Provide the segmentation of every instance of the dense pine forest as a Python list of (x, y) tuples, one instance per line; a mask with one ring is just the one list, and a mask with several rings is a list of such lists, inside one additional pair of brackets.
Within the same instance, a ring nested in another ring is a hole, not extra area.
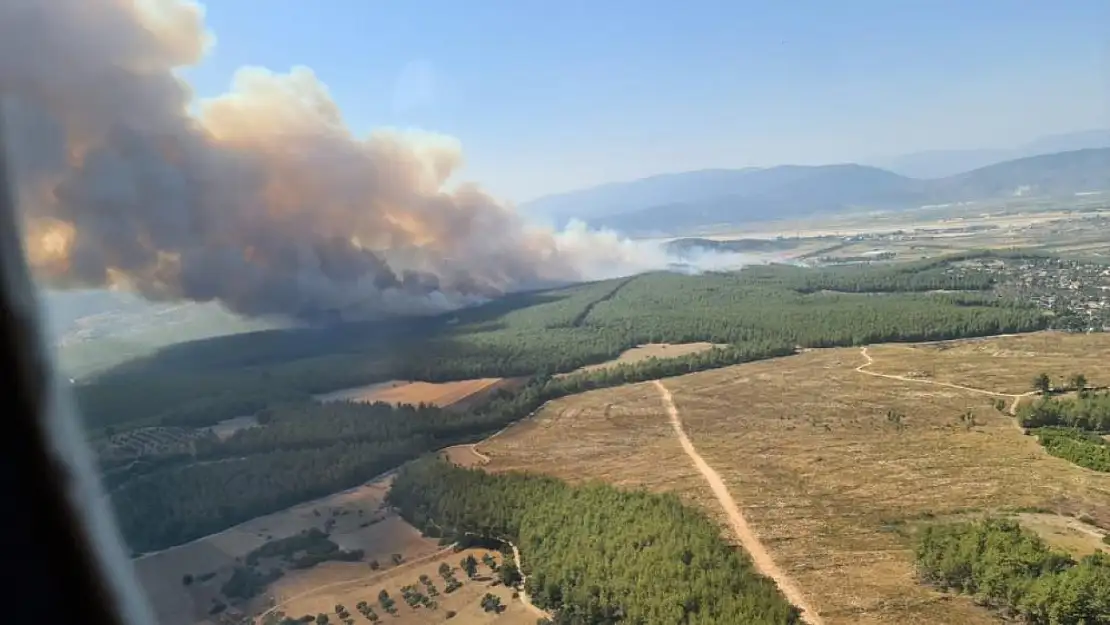
[(480, 470), (464, 469), (432, 458), (406, 466), (396, 479), (388, 500), (407, 520), (430, 535), (452, 537), (472, 534), (515, 542), (521, 551), (528, 592), (537, 604), (555, 613), (558, 624), (631, 623), (745, 624), (799, 623), (799, 612), (784, 599), (772, 581), (757, 574), (747, 557), (721, 540), (719, 527), (672, 496), (622, 491), (599, 483), (573, 487), (554, 479), (526, 474), (488, 474)]
[(1013, 521), (988, 519), (980, 522), (930, 526), (923, 530), (915, 551), (919, 574), (923, 581), (943, 589), (971, 595), (979, 602), (997, 609), (1006, 615), (1036, 625), (1107, 623), (1110, 613), (1110, 555), (1101, 552), (1086, 556), (1077, 561), (1065, 553), (1051, 549), (1037, 536)]

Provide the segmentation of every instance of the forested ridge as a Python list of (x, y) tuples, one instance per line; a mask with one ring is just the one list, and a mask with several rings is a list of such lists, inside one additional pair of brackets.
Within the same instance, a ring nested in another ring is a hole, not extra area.
[(660, 273), (574, 286), (545, 292), (512, 295), (482, 306), (433, 317), (319, 328), (262, 332), (177, 345), (106, 373), (75, 389), (90, 426), (99, 430), (144, 424), (203, 426), (284, 402), (304, 402), (317, 393), (393, 379), (440, 381), (481, 377), (514, 377), (563, 372), (614, 358), (625, 350), (644, 343), (705, 341), (722, 344), (754, 343), (811, 347), (863, 344), (868, 342), (933, 340), (1036, 330), (1045, 327), (1045, 318), (1036, 309), (1014, 301), (1003, 301), (982, 291), (990, 280), (988, 273), (951, 272), (945, 263), (933, 262), (815, 269), (778, 265), (749, 267), (739, 273), (713, 273), (694, 276)]
[(572, 486), (551, 478), (520, 473), (489, 474), (477, 469), (464, 469), (433, 458), (405, 466), (397, 477), (387, 499), (410, 523), (433, 536), (459, 537), (469, 533), (515, 542), (521, 550), (528, 592), (536, 604), (555, 613), (554, 623), (584, 625), (608, 623), (651, 624), (760, 624), (800, 622), (799, 611), (780, 594), (774, 582), (756, 573), (749, 559), (721, 539), (721, 528), (674, 496), (624, 491), (602, 484)]
[(943, 589), (971, 595), (979, 602), (999, 610), (1007, 615), (1035, 625), (1102, 624), (1110, 622), (1110, 555), (1101, 552), (1086, 556), (1077, 561), (1067, 554), (1050, 548), (1034, 533), (1023, 529), (1016, 521), (988, 519), (983, 521), (929, 526), (923, 529), (915, 550), (918, 571), (923, 581)]

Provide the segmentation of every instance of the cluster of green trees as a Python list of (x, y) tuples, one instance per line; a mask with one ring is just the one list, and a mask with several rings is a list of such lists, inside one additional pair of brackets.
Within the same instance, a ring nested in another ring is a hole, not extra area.
[(599, 624), (604, 623), (798, 623), (799, 611), (785, 600), (772, 581), (756, 573), (749, 559), (722, 540), (719, 526), (670, 495), (623, 491), (601, 484), (574, 486), (546, 477), (516, 473), (495, 475), (429, 458), (408, 465), (399, 472), (387, 499), (411, 523), (433, 537), (473, 534), (517, 543), (526, 565), (527, 590), (536, 604), (556, 613), (555, 623)]
[(263, 558), (282, 558), (294, 569), (310, 568), (325, 561), (357, 561), (362, 559), (364, 553), (361, 549), (343, 550), (329, 538), (327, 533), (317, 528), (312, 528), (295, 535), (280, 539), (272, 540), (247, 554), (245, 561), (248, 566), (257, 566)]
[(1070, 376), (1067, 387), (1078, 392), (1072, 396), (1055, 396), (1050, 393), (1063, 389), (1054, 388), (1048, 375), (1043, 373), (1035, 378), (1033, 387), (1044, 394), (1038, 399), (1019, 407), (1016, 416), (1023, 427), (1029, 429), (1048, 453), (1089, 469), (1104, 472), (1110, 472), (1110, 443), (1100, 433), (1110, 432), (1110, 392), (1089, 391), (1086, 377), (1080, 373)]
[(1081, 392), (1078, 396), (1061, 397), (1045, 396), (1019, 407), (1017, 415), (1023, 427), (1030, 428), (1049, 426), (1060, 426), (1076, 428), (1084, 430), (1102, 432), (1110, 431), (1110, 392)]
[(1110, 472), (1110, 441), (1095, 433), (1075, 428), (1044, 427), (1033, 430), (1040, 443), (1049, 454), (1070, 461), (1079, 466), (1102, 472)]
[(1008, 520), (988, 519), (977, 522), (929, 526), (922, 531), (915, 552), (919, 573), (924, 581), (944, 589), (972, 595), (979, 601), (1032, 624), (1042, 625), (1106, 623), (1110, 612), (1110, 556), (1100, 552), (1085, 557), (1077, 561), (1065, 553), (1051, 549), (1033, 533), (1022, 529), (1018, 523)]
[(283, 570), (277, 567), (273, 567), (266, 571), (262, 571), (255, 567), (243, 566), (238, 566), (233, 569), (231, 577), (222, 585), (220, 591), (226, 598), (244, 600), (249, 599), (264, 591), (267, 586), (281, 578), (284, 574)]
[(152, 356), (122, 366), (76, 387), (79, 403), (91, 427), (98, 431), (145, 424), (202, 426), (283, 403), (307, 401), (312, 394), (391, 379), (439, 381), (477, 377), (511, 377), (562, 372), (613, 358), (624, 350), (643, 343), (706, 341), (733, 345), (758, 344), (822, 347), (884, 341), (947, 339), (1044, 328), (1046, 319), (1035, 308), (984, 294), (989, 275), (952, 271), (948, 264), (932, 261), (905, 265), (839, 267), (815, 269), (778, 265), (749, 267), (739, 273), (713, 273), (694, 276), (660, 273), (511, 296), (478, 307), (433, 317), (252, 333), (171, 346)]

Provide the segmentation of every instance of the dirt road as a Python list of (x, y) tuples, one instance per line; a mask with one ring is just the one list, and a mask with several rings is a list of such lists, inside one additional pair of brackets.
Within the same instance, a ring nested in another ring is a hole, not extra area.
[[(999, 392), (933, 380), (873, 372), (868, 369), (875, 361), (869, 352), (868, 347), (862, 346), (860, 352), (866, 361), (854, 370), (860, 373), (872, 376), (914, 383), (933, 385), (962, 390), (994, 397), (1013, 399), (1008, 408), (1008, 414), (1016, 416), (1017, 408), (1022, 398), (1037, 395), (1036, 390), (1019, 394)], [(1016, 419), (1014, 422), (1018, 429), (1024, 430)]]
[(552, 620), (554, 615), (533, 604), (525, 589), (527, 581), (527, 577), (524, 573), (520, 553), (516, 545), (510, 541), (504, 541), (511, 547), (516, 564), (521, 576), (521, 581), (519, 595), (518, 597), (527, 608), (542, 619)]
[(758, 538), (750, 528), (745, 518), (718, 473), (706, 463), (697, 451), (685, 432), (671, 393), (661, 381), (657, 380), (653, 382), (659, 392), (673, 428), (684, 450), (704, 477), (728, 517), (733, 530), (741, 544), (749, 554), (757, 571), (774, 580), (782, 592), (791, 603), (802, 610), (802, 619), (811, 625), (823, 625), (823, 620), (808, 604), (800, 590), (788, 576), (780, 570)]

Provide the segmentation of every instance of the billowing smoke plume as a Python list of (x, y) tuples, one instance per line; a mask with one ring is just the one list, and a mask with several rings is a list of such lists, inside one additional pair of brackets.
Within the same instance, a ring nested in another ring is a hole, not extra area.
[(559, 235), (528, 227), (516, 214), (474, 187), (447, 188), (446, 182), (461, 164), (459, 146), (449, 139), (428, 135), (378, 133), (366, 138), (353, 136), (323, 84), (305, 67), (281, 75), (250, 67), (237, 73), (231, 92), (188, 111), (193, 95), (174, 71), (199, 62), (209, 44), (200, 8), (181, 0), (3, 0), (0, 4), (0, 92), (26, 227), (27, 254), (39, 279), (52, 287), (123, 286), (152, 299), (217, 300), (239, 314), (307, 316), (323, 309), (363, 313), (406, 312), (454, 306), (536, 283), (626, 273), (659, 264), (633, 244), (578, 228)]

